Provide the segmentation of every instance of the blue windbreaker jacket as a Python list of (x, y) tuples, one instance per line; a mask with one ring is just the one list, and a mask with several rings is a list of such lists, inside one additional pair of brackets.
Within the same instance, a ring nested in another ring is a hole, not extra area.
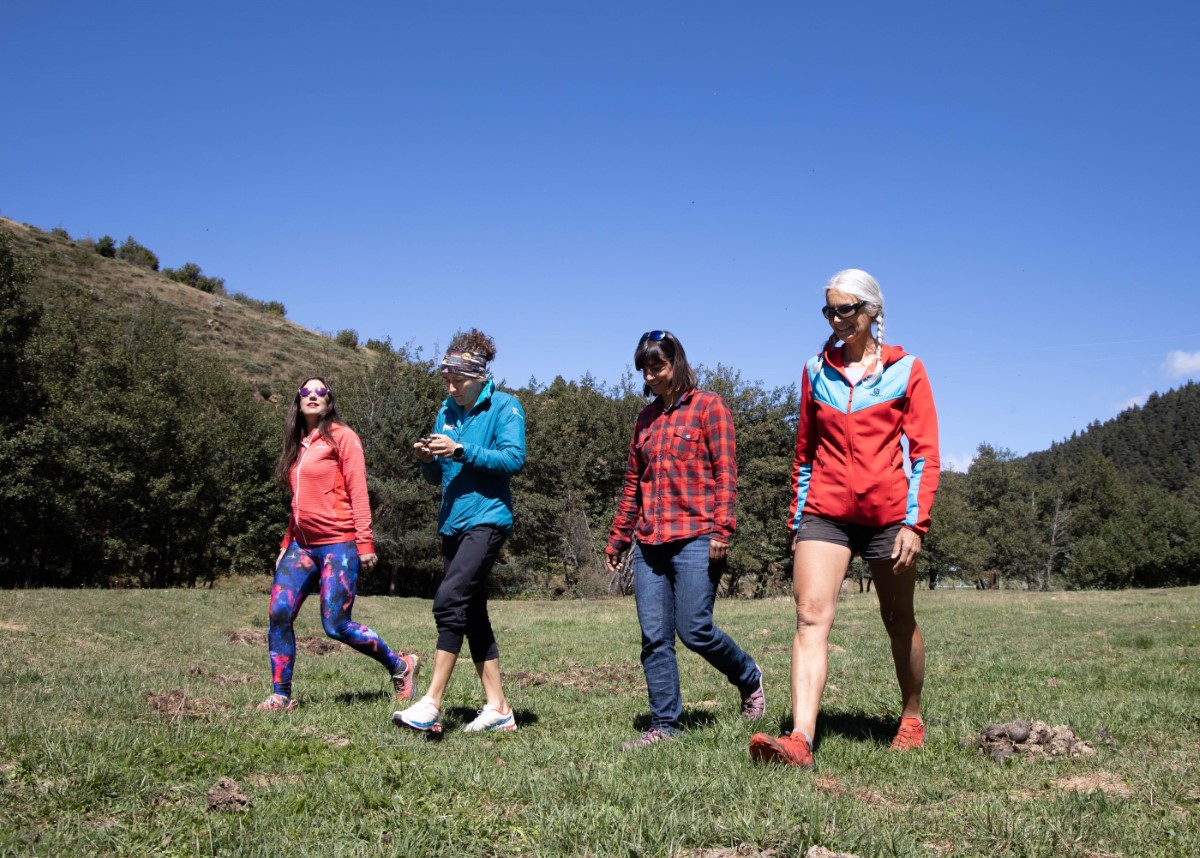
[(474, 407), (466, 415), (450, 396), (444, 402), (437, 415), (433, 432), (446, 434), (464, 447), (463, 460), (437, 459), (431, 464), (421, 464), (422, 475), (429, 483), (442, 485), (442, 497), (438, 521), (438, 532), (443, 535), (459, 535), (479, 525), (493, 525), (507, 534), (512, 534), (513, 522), (510, 480), (523, 466), (525, 459), (525, 413), (519, 401), (510, 394), (495, 390), (494, 380), (488, 379)]

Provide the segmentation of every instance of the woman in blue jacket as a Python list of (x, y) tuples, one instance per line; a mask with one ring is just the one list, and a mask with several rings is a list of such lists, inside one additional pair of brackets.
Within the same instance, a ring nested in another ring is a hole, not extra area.
[(445, 575), (435, 594), (433, 609), (438, 635), (431, 680), (425, 697), (393, 716), (394, 723), (418, 730), (440, 732), (441, 701), (465, 638), (485, 693), (486, 702), (478, 717), (464, 727), (465, 732), (516, 730), (516, 723), (501, 686), (498, 649), (488, 615), (486, 587), (488, 576), (513, 525), (510, 479), (523, 467), (525, 456), (525, 414), (518, 399), (496, 389), (488, 368), (496, 352), (493, 340), (476, 329), (455, 335), (439, 368), (449, 393), (437, 415), (433, 434), (413, 444), (425, 480), (443, 487), (438, 521)]

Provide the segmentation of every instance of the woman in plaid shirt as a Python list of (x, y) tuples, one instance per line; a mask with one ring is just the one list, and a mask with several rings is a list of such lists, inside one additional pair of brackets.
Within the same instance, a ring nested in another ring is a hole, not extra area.
[(717, 394), (696, 389), (697, 378), (678, 339), (670, 332), (655, 330), (642, 335), (633, 359), (645, 382), (644, 394), (656, 396), (636, 420), (621, 497), (605, 551), (608, 567), (615, 572), (632, 541), (635, 594), (642, 635), (641, 657), (648, 688), (652, 724), (641, 736), (621, 744), (621, 750), (637, 749), (678, 736), (683, 712), (675, 650), (675, 637), (718, 669), (739, 691), (743, 718), (760, 719), (765, 711), (761, 672), (753, 659), (712, 621), (716, 589), (726, 565), (729, 543), (736, 526), (734, 511), (737, 475), (734, 428), (729, 408)]

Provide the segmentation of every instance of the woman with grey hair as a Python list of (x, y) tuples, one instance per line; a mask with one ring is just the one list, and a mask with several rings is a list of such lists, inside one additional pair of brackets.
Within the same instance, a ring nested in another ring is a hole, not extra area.
[[(779, 739), (759, 732), (751, 738), (750, 755), (756, 761), (811, 767), (816, 720), (827, 674), (827, 650), (840, 586), (854, 554), (863, 557), (870, 567), (891, 649), (902, 700), (900, 725), (891, 747), (899, 751), (923, 747), (925, 734), (920, 707), (925, 665), (924, 644), (913, 610), (917, 556), (928, 527), (940, 470), (936, 410), (923, 364), (898, 346), (884, 345), (884, 299), (877, 281), (863, 270), (849, 269), (837, 273), (824, 287), (825, 303), (821, 310), (832, 329), (821, 353), (809, 360), (803, 376), (795, 452), (789, 525), (793, 532), (793, 588), (798, 621), (792, 647), (791, 683), (793, 728)], [(908, 442), (909, 473), (905, 472), (902, 439)]]

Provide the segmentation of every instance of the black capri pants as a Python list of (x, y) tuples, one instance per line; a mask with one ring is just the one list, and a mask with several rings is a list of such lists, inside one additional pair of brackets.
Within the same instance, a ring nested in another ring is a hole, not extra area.
[(498, 658), (499, 652), (488, 614), (486, 584), (507, 535), (492, 525), (479, 525), (457, 536), (442, 536), (442, 554), (445, 573), (434, 597), (433, 612), (438, 633), (437, 649), (456, 654), (460, 653), (465, 636), (469, 644), (472, 660), (477, 663)]

